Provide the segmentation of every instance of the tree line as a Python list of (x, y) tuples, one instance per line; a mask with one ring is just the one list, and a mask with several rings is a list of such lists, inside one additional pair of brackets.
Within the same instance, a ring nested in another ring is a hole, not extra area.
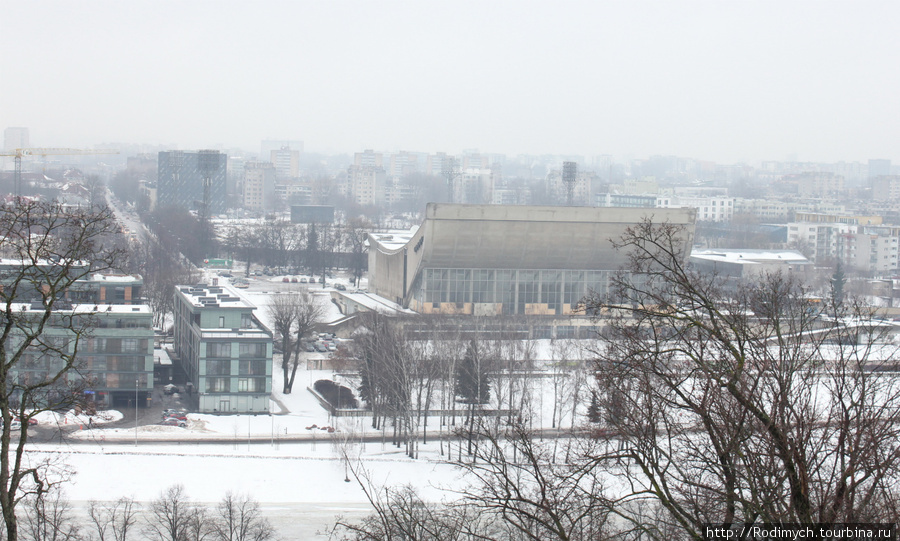
[(258, 502), (246, 495), (229, 492), (212, 508), (191, 501), (182, 485), (173, 485), (166, 489), (155, 499), (144, 505), (130, 497), (121, 497), (112, 501), (89, 501), (86, 517), (79, 517), (61, 490), (56, 490), (30, 496), (23, 501), (23, 517), (18, 539), (30, 541), (125, 541), (131, 540), (174, 541), (267, 541), (276, 539), (276, 530), (262, 514)]

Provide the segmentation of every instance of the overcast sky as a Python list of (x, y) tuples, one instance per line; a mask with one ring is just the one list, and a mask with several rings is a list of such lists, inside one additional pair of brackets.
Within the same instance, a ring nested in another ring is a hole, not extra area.
[(87, 146), (107, 142), (169, 144), (184, 149), (241, 147), (257, 153), (262, 139), (303, 139), (308, 151), (353, 152), (365, 149), (457, 152), (477, 147), (481, 152), (635, 156), (670, 154), (724, 162), (778, 160), (794, 154), (801, 160), (829, 161), (889, 158), (900, 164), (900, 2), (577, 1), (299, 1), (77, 1), (3, 0), (0, 15), (0, 127), (29, 126), (32, 146)]

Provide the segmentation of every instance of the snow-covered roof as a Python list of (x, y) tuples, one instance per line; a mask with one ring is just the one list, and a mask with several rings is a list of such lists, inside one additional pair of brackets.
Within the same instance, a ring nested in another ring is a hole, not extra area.
[(792, 264), (810, 264), (809, 260), (798, 251), (790, 250), (757, 250), (735, 249), (705, 249), (701, 250), (693, 250), (690, 258), (712, 261), (717, 261), (748, 265), (777, 263)]
[(257, 308), (251, 303), (242, 297), (238, 291), (230, 285), (221, 283), (215, 286), (203, 284), (193, 286), (183, 285), (176, 286), (177, 291), (189, 301), (194, 307), (202, 307), (214, 304), (218, 307), (233, 308)]
[(419, 225), (415, 225), (408, 230), (393, 230), (385, 232), (370, 232), (367, 236), (367, 244), (371, 246), (371, 241), (375, 241), (385, 249), (390, 250), (394, 250), (399, 249), (408, 244), (419, 228)]
[[(119, 314), (130, 313), (151, 314), (150, 306), (143, 304), (132, 305), (118, 304), (96, 304), (88, 303), (86, 304), (77, 304), (64, 308), (54, 308), (58, 312), (70, 312), (78, 314), (103, 313), (110, 313)], [(26, 312), (30, 311), (43, 312), (44, 308), (42, 304), (38, 303), (34, 305), (31, 303), (13, 303), (12, 308), (13, 312)]]

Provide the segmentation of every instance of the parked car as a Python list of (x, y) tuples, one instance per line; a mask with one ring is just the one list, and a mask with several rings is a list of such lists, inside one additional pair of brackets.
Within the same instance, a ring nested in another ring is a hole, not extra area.
[(186, 415), (186, 411), (182, 409), (165, 409), (162, 413), (162, 417), (165, 418), (175, 415)]
[(167, 384), (164, 388), (164, 392), (166, 395), (170, 395), (175, 394), (180, 392), (179, 388), (176, 385), (172, 384)]
[(327, 346), (321, 343), (316, 343), (315, 346), (316, 351), (323, 353), (327, 352), (328, 350)]
[(283, 283), (290, 283), (290, 278), (289, 278), (285, 276), (282, 280)]
[(181, 413), (174, 413), (166, 416), (165, 419), (175, 419), (183, 421), (187, 421), (187, 418), (185, 414)]
[(291, 280), (291, 283), (298, 283), (298, 279), (297, 277), (293, 277)]
[(308, 342), (304, 344), (304, 348), (306, 352), (312, 352), (316, 351), (314, 345)]
[(220, 272), (219, 275), (221, 277), (228, 278), (232, 278), (233, 276), (233, 274), (229, 272)]
[(171, 417), (162, 421), (159, 425), (169, 426), (187, 427), (187, 421), (178, 419)]
[(306, 277), (301, 277), (300, 282), (301, 283), (308, 283), (308, 281)]
[(335, 288), (339, 291), (346, 291), (347, 287), (342, 284), (338, 283), (340, 284), (336, 284)]
[[(38, 424), (38, 420), (33, 418), (29, 418), (26, 423), (30, 426), (33, 426)], [(17, 417), (13, 419), (15, 420), (13, 421), (21, 423), (21, 419)]]

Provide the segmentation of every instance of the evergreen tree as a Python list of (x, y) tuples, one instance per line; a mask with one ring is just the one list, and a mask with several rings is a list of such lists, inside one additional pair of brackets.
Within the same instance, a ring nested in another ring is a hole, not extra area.
[(488, 373), (488, 363), (481, 356), (475, 341), (469, 343), (464, 357), (457, 367), (455, 394), (462, 402), (470, 404), (483, 404), (488, 402), (490, 397), (490, 383)]
[(831, 280), (833, 300), (835, 311), (839, 309), (843, 301), (843, 289), (846, 282), (845, 275), (843, 271), (841, 262), (838, 260), (836, 268)]
[(599, 404), (596, 392), (592, 390), (589, 405), (587, 411), (587, 418), (590, 423), (598, 423), (601, 421), (601, 417)]

